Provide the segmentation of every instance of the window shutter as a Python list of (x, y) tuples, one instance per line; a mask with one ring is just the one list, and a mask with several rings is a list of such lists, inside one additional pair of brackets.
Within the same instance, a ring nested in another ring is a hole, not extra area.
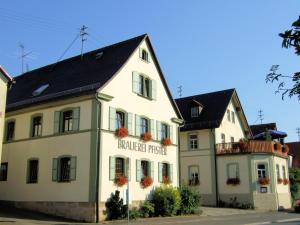
[(58, 179), (58, 160), (57, 158), (53, 158), (52, 167), (52, 181), (57, 181)]
[(131, 165), (131, 159), (130, 158), (126, 158), (125, 173), (128, 179), (129, 182), (131, 179), (131, 172), (130, 167), (131, 169), (130, 163)]
[(140, 132), (140, 116), (136, 115), (135, 116), (135, 134), (136, 136), (140, 136), (141, 135)]
[(132, 113), (127, 113), (127, 127), (129, 135), (133, 135), (132, 119)]
[(162, 171), (162, 163), (159, 162), (158, 165), (158, 178), (159, 182), (163, 182)]
[(77, 131), (79, 130), (80, 116), (80, 107), (76, 107), (78, 108), (74, 108), (73, 111), (73, 131)]
[(173, 164), (169, 164), (169, 176), (172, 183), (173, 181)]
[(152, 160), (150, 163), (150, 175), (153, 180), (154, 178), (154, 163)]
[(139, 94), (139, 73), (134, 71), (132, 75), (132, 91), (135, 93)]
[(139, 57), (142, 58), (142, 53), (143, 49), (141, 48), (139, 48)]
[(157, 136), (157, 140), (160, 141), (161, 141), (161, 124), (158, 120), (156, 123)]
[(111, 131), (115, 131), (116, 127), (115, 129), (116, 121), (116, 109), (112, 107), (109, 107), (109, 130)]
[(70, 180), (72, 181), (76, 180), (76, 171), (77, 157), (73, 156), (75, 157), (71, 157), (70, 173)]
[(55, 111), (54, 116), (54, 133), (56, 134), (60, 132), (60, 113), (59, 111)]
[(114, 182), (115, 178), (115, 157), (111, 157), (110, 155), (109, 164), (109, 180), (113, 180)]
[(136, 181), (139, 182), (141, 181), (141, 161), (140, 160), (136, 160)]
[(170, 138), (172, 143), (174, 143), (173, 132), (173, 126), (171, 125), (168, 126), (169, 132), (168, 130), (169, 136)]
[(156, 100), (157, 98), (157, 92), (156, 81), (155, 80), (151, 80), (151, 94), (150, 92), (151, 96), (151, 99)]
[(154, 126), (155, 122), (152, 118), (150, 121), (150, 131), (153, 139), (155, 140), (156, 138), (155, 125)]

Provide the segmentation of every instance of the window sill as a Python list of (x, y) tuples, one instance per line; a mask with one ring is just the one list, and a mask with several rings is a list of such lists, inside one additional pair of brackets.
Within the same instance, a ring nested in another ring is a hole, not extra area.
[(142, 61), (149, 64), (150, 62), (150, 60), (144, 60), (144, 59), (140, 57), (141, 61)]
[(148, 97), (138, 93), (137, 95), (140, 97), (144, 98), (148, 100), (154, 100), (150, 97)]

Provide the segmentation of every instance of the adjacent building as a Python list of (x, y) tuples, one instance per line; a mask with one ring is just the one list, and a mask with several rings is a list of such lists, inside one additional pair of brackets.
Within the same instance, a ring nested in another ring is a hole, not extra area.
[[(122, 197), (126, 197), (127, 181), (129, 185), (129, 200), (133, 205), (145, 200), (153, 188), (164, 182), (179, 186), (178, 127), (182, 121), (180, 113), (172, 97), (148, 36), (143, 35), (138, 37), (102, 48), (97, 50), (28, 72), (15, 78), (16, 83), (8, 94), (5, 136), (2, 157), (2, 163), (6, 164), (6, 178), (0, 181), (0, 201), (19, 207), (74, 219), (88, 221), (97, 221), (105, 218), (105, 202), (115, 190), (119, 190)], [(146, 179), (154, 182), (148, 187), (142, 182)]]
[(180, 130), (181, 181), (198, 189), (202, 195), (202, 200), (204, 205), (217, 205), (224, 203), (238, 202), (242, 204), (252, 205), (256, 208), (274, 210), (291, 207), (291, 202), (288, 181), (288, 147), (278, 142), (268, 141), (259, 141), (251, 140), (252, 134), (243, 110), (242, 106), (235, 89), (226, 90), (176, 99), (177, 104), (185, 121), (184, 125)]

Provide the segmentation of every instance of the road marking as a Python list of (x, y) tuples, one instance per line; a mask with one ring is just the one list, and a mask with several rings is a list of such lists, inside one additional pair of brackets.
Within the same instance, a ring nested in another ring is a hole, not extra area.
[(272, 221), (260, 222), (245, 224), (243, 225), (262, 225), (266, 224), (279, 223), (291, 222), (298, 221), (300, 220), (300, 218), (293, 218), (291, 219), (287, 219)]
[(300, 216), (299, 218), (288, 219), (278, 220), (275, 222), (280, 223), (288, 222), (299, 221), (300, 220)]
[(265, 222), (258, 222), (254, 223), (244, 224), (245, 225), (258, 225), (269, 224), (273, 223), (271, 221), (267, 221)]

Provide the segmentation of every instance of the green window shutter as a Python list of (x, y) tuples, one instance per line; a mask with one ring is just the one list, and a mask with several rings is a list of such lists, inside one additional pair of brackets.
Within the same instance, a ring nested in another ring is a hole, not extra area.
[(169, 132), (168, 130), (168, 133), (172, 143), (174, 143), (173, 132), (173, 127), (174, 126), (170, 125), (168, 127)]
[(125, 173), (128, 179), (129, 182), (131, 179), (131, 168), (130, 163), (131, 165), (131, 159), (130, 158), (126, 158), (125, 163), (126, 161), (125, 166)]
[(52, 181), (58, 181), (58, 160), (57, 158), (53, 158), (52, 167)]
[(135, 134), (136, 136), (140, 136), (141, 135), (140, 132), (140, 116), (139, 115), (135, 115)]
[(173, 181), (173, 164), (169, 164), (169, 176), (172, 183)]
[(142, 58), (142, 50), (144, 49), (140, 48), (139, 49), (139, 57)]
[(139, 75), (139, 73), (134, 71), (132, 75), (132, 91), (135, 93), (139, 94), (139, 78), (140, 80)]
[(159, 162), (158, 165), (158, 178), (159, 182), (163, 182), (162, 169), (162, 163)]
[(160, 141), (161, 141), (161, 124), (158, 120), (156, 123), (157, 136), (157, 140)]
[(132, 119), (132, 113), (127, 113), (127, 127), (129, 135), (133, 135)]
[(116, 109), (112, 107), (109, 107), (109, 130), (111, 131), (115, 131), (116, 127), (115, 129), (116, 121)]
[(70, 173), (70, 180), (72, 181), (76, 180), (76, 171), (77, 161), (77, 157), (73, 156), (74, 157), (71, 157)]
[(155, 122), (152, 118), (150, 121), (150, 130), (153, 140), (157, 140), (156, 139), (155, 124), (154, 126)]
[(73, 131), (77, 131), (79, 130), (80, 116), (80, 107), (76, 107), (78, 108), (74, 108), (73, 111)]
[(115, 157), (110, 156), (109, 163), (109, 180), (113, 180), (114, 182), (115, 178)]
[(54, 116), (54, 133), (56, 134), (60, 132), (60, 114), (62, 114), (58, 111), (55, 111)]
[(152, 179), (154, 179), (154, 163), (152, 160), (150, 163), (150, 173), (149, 173)]
[(236, 167), (236, 175), (238, 179), (239, 177), (239, 164), (237, 164)]
[(151, 99), (156, 100), (157, 98), (157, 92), (156, 81), (155, 80), (151, 80), (151, 84), (150, 82), (151, 86), (151, 94), (150, 92), (151, 96), (150, 95)]
[(140, 160), (136, 160), (136, 181), (139, 182), (141, 181), (141, 161)]

